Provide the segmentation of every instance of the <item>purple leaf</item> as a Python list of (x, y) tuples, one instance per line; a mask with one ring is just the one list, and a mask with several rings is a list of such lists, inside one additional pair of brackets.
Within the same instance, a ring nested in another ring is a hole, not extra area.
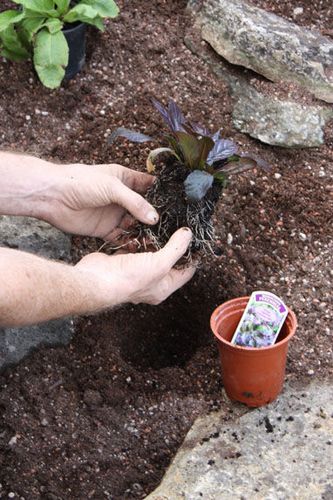
[(208, 129), (194, 122), (189, 122), (190, 127), (194, 133), (206, 137), (210, 137), (211, 135)]
[(112, 144), (118, 137), (122, 137), (134, 142), (141, 143), (147, 142), (153, 140), (153, 138), (147, 135), (137, 132), (131, 130), (126, 128), (120, 127), (111, 133), (108, 140), (109, 144)]
[(220, 129), (211, 136), (214, 142), (215, 143), (219, 141), (220, 139), (220, 133), (221, 129)]
[(185, 119), (180, 109), (174, 101), (170, 99), (169, 101), (168, 108), (164, 107), (160, 102), (153, 98), (152, 97), (152, 102), (155, 107), (159, 112), (169, 127), (173, 132), (184, 131), (183, 124), (185, 124)]
[(221, 172), (225, 174), (237, 174), (257, 167), (257, 162), (253, 159), (248, 157), (240, 158), (239, 159), (235, 161), (231, 161), (223, 165), (222, 167), (218, 168), (216, 172)]
[(214, 179), (212, 175), (206, 172), (199, 170), (195, 170), (187, 176), (184, 182), (185, 190), (186, 195), (189, 201), (193, 202), (197, 202), (204, 198), (204, 197), (208, 191), (212, 186)]
[(173, 129), (174, 131), (178, 131), (183, 129), (182, 125), (185, 123), (185, 119), (180, 109), (174, 101), (170, 99), (168, 107), (169, 111), (169, 115), (170, 119), (173, 124)]
[[(218, 139), (215, 143), (214, 147), (210, 152), (207, 159), (207, 164), (211, 165), (215, 162), (228, 158), (236, 153), (238, 148), (236, 144), (232, 141), (227, 139)], [(217, 138), (217, 133), (212, 136)]]
[(271, 167), (267, 162), (256, 155), (249, 153), (243, 153), (239, 155), (239, 156), (243, 158), (247, 158), (251, 159), (255, 161), (257, 166), (261, 168), (266, 171), (270, 171), (271, 169)]

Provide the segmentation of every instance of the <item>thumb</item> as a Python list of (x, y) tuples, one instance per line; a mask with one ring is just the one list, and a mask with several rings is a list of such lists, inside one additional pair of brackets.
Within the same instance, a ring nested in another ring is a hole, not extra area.
[(118, 178), (114, 177), (110, 180), (110, 189), (111, 199), (113, 203), (116, 203), (124, 208), (140, 221), (151, 225), (156, 224), (159, 218), (158, 214), (151, 204), (150, 204), (140, 195), (126, 186)]

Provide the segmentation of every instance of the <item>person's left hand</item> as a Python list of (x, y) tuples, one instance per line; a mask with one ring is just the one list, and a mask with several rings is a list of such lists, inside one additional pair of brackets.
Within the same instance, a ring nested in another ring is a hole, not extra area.
[(140, 194), (144, 194), (154, 181), (154, 177), (148, 174), (135, 171), (117, 164), (103, 165), (87, 165), (76, 164), (57, 166), (56, 184), (53, 188), (56, 193), (46, 220), (60, 229), (75, 234), (99, 237), (108, 241), (114, 240), (120, 228), (126, 229), (131, 221), (129, 214), (143, 223), (154, 224), (158, 221), (158, 215), (155, 210)]

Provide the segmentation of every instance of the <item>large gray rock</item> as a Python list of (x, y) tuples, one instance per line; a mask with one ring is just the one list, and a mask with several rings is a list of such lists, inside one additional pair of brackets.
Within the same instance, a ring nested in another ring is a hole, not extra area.
[[(19, 217), (0, 216), (0, 246), (7, 247), (29, 252), (47, 258), (58, 260), (70, 261), (70, 253), (71, 243), (69, 237), (48, 224), (31, 218)], [(0, 370), (11, 364), (17, 363), (33, 350), (42, 345), (52, 345), (67, 344), (70, 340), (72, 336), (72, 321), (68, 319), (52, 321), (41, 325), (19, 328), (7, 328), (0, 331)]]
[(287, 100), (283, 100), (264, 95), (258, 92), (248, 84), (233, 86), (233, 94), (235, 97), (235, 102), (232, 115), (235, 128), (267, 144), (288, 147), (318, 147), (324, 143), (324, 127), (329, 119), (333, 118), (333, 110), (316, 106), (303, 105)]
[(299, 104), (291, 100), (274, 97), (274, 83), (270, 84), (272, 88), (272, 96), (261, 93), (251, 84), (251, 79), (246, 70), (242, 71), (233, 68), (227, 63), (201, 43), (201, 39), (195, 31), (187, 34), (185, 41), (187, 47), (209, 65), (215, 74), (226, 83), (233, 98), (233, 118), (234, 126), (239, 130), (250, 135), (255, 138), (272, 145), (286, 147), (316, 147), (324, 143), (324, 128), (328, 121), (333, 118), (333, 108), (326, 105), (311, 105)]
[(277, 401), (266, 407), (250, 411), (237, 419), (228, 417), (224, 412), (213, 413), (197, 420), (190, 431), (160, 485), (146, 500), (230, 500), (234, 499), (269, 500), (310, 500), (317, 499), (328, 500), (333, 498), (333, 392), (331, 383), (315, 383), (305, 390), (294, 390), (288, 387)]
[(201, 28), (202, 38), (212, 46), (214, 50), (232, 64), (240, 65), (253, 70), (269, 79), (277, 82), (284, 81), (294, 82), (306, 88), (317, 97), (329, 103), (333, 103), (333, 41), (317, 32), (308, 30), (287, 21), (280, 17), (250, 5), (240, 0), (190, 0), (189, 7), (193, 9), (197, 8), (197, 18)]

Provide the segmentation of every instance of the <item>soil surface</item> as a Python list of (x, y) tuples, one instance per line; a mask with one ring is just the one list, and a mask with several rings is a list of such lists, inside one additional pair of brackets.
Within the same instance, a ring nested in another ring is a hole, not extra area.
[(330, 32), (333, 37), (333, 8), (331, 0), (302, 0), (295, 2), (291, 2), (288, 0), (248, 0), (248, 2), (260, 8), (264, 9), (277, 15), (283, 17), (289, 21), (308, 28), (314, 30), (320, 31), (323, 35), (329, 35)]
[[(222, 126), (224, 136), (237, 142), (243, 151), (253, 151), (273, 166), (271, 174), (255, 171), (232, 177), (224, 190), (214, 216), (218, 256), (207, 258), (190, 284), (160, 306), (127, 306), (107, 314), (77, 320), (76, 336), (68, 347), (42, 350), (0, 376), (0, 498), (50, 499), (126, 499), (143, 498), (156, 487), (197, 415), (223, 407), (227, 418), (233, 417), (232, 405), (223, 399), (217, 350), (209, 329), (209, 317), (215, 307), (227, 299), (248, 294), (257, 289), (269, 290), (281, 296), (296, 313), (299, 321), (298, 331), (290, 346), (286, 377), (303, 383), (314, 377), (332, 377), (332, 249), (333, 129), (326, 127), (326, 146), (310, 150), (271, 148), (233, 130), (231, 118), (232, 104), (226, 88), (183, 44), (185, 31), (190, 23), (185, 11), (186, 1), (155, 0), (151, 2), (136, 0), (122, 0), (120, 18), (109, 23), (104, 33), (89, 32), (87, 64), (79, 76), (55, 92), (41, 87), (29, 61), (19, 65), (0, 60), (0, 147), (33, 153), (57, 162), (118, 163), (143, 170), (148, 147), (121, 141), (110, 148), (106, 140), (111, 131), (122, 126), (153, 135), (161, 133), (163, 125), (150, 103), (152, 95), (165, 103), (173, 97), (188, 116), (214, 130)], [(100, 242), (87, 238), (73, 239), (73, 261), (99, 247)], [(312, 7), (313, 17), (319, 12), (306, 0), (296, 6)]]

